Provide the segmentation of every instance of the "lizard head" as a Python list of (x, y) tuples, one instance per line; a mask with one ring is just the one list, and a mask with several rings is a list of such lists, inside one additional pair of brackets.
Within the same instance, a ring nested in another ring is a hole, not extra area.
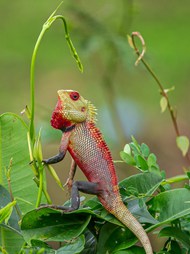
[(58, 90), (58, 101), (54, 111), (53, 112), (51, 120), (51, 124), (54, 128), (63, 130), (68, 127), (69, 127), (78, 123), (81, 123), (92, 117), (95, 113), (95, 111), (93, 105), (88, 101), (83, 98), (77, 91), (69, 90)]

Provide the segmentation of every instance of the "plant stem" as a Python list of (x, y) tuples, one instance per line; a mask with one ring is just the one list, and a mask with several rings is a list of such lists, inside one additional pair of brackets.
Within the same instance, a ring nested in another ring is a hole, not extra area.
[(177, 175), (179, 176), (175, 176), (167, 179), (160, 184), (163, 185), (175, 183), (187, 180), (189, 180), (188, 176), (186, 175)]
[(36, 203), (36, 207), (37, 209), (40, 205), (42, 196), (43, 188), (43, 168), (42, 168), (40, 169), (39, 170), (39, 187), (37, 199)]
[[(179, 129), (177, 122), (177, 119), (174, 113), (174, 111), (170, 103), (167, 93), (164, 88), (159, 79), (151, 68), (148, 64), (143, 58), (146, 50), (145, 44), (144, 40), (142, 36), (139, 32), (133, 32), (131, 36), (131, 40), (132, 46), (138, 56), (138, 58), (135, 64), (136, 65), (141, 61), (145, 67), (154, 79), (158, 85), (159, 86), (161, 95), (165, 97), (167, 102), (167, 106), (172, 120), (173, 125), (176, 135), (176, 137), (179, 137), (181, 135)], [(136, 45), (135, 41), (135, 37), (137, 37), (140, 39), (142, 46), (143, 49), (141, 53), (140, 52)], [(190, 159), (187, 153), (186, 156), (188, 163), (190, 163)]]
[(47, 29), (42, 29), (42, 30), (38, 38), (34, 48), (31, 62), (30, 75), (30, 87), (31, 105), (31, 110), (30, 127), (30, 136), (32, 143), (33, 145), (34, 143), (35, 135), (34, 122), (35, 104), (35, 78), (34, 80), (35, 67), (36, 57), (39, 46), (43, 36), (46, 30)]

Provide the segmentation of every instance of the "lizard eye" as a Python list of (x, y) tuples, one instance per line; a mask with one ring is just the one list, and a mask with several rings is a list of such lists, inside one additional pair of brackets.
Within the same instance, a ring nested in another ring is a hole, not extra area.
[(75, 101), (77, 101), (78, 100), (80, 96), (78, 92), (71, 92), (70, 94), (70, 98)]

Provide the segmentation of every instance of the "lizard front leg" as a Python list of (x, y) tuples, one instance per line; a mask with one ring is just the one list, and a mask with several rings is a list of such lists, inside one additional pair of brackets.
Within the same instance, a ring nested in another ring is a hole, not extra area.
[(42, 161), (46, 164), (54, 164), (60, 162), (65, 156), (65, 152), (63, 151), (61, 151), (56, 155), (47, 159), (45, 159)]
[(64, 132), (62, 136), (61, 142), (59, 150), (59, 153), (56, 155), (48, 159), (44, 159), (43, 162), (46, 164), (54, 164), (60, 162), (65, 157), (66, 153), (69, 143), (69, 138), (71, 134), (71, 132)]

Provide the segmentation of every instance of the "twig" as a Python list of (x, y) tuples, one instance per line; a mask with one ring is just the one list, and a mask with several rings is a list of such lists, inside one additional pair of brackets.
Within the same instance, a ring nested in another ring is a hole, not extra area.
[[(137, 62), (136, 60), (135, 65), (139, 65), (137, 64), (141, 61), (144, 65), (148, 71), (154, 79), (158, 85), (160, 89), (160, 92), (163, 97), (165, 97), (167, 103), (167, 107), (169, 111), (171, 117), (175, 132), (177, 137), (181, 136), (178, 125), (176, 116), (175, 115), (173, 108), (170, 103), (167, 92), (164, 88), (160, 81), (156, 75), (151, 68), (143, 58), (146, 50), (145, 42), (143, 37), (142, 36), (139, 32), (133, 32), (130, 38), (130, 44), (134, 49), (138, 57)], [(135, 42), (135, 37), (137, 37), (140, 41), (142, 45), (142, 52), (140, 52)], [(188, 155), (189, 154), (186, 154), (186, 158), (188, 161), (188, 163), (190, 163), (190, 159)]]

